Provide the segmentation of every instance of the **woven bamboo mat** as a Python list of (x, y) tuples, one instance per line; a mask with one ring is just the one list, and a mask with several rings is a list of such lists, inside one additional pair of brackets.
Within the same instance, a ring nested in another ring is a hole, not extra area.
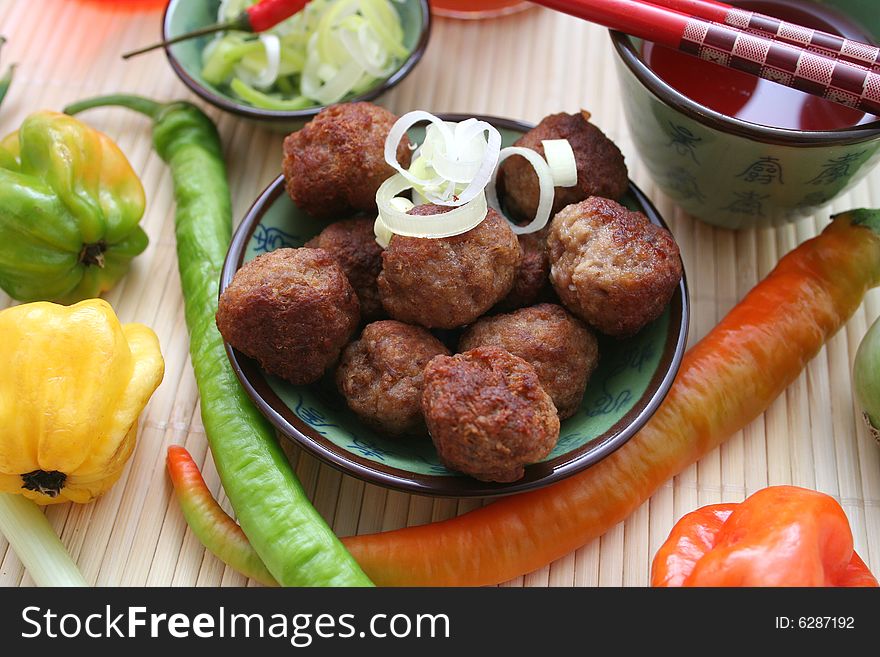
[[(701, 338), (789, 250), (821, 229), (829, 212), (777, 230), (730, 232), (697, 222), (680, 212), (651, 183), (635, 152), (622, 117), (609, 40), (603, 29), (539, 8), (512, 17), (476, 23), (436, 20), (429, 50), (413, 74), (381, 101), (394, 111), (422, 108), (438, 111), (485, 113), (534, 121), (551, 112), (589, 108), (596, 123), (623, 149), (632, 177), (653, 200), (669, 222), (682, 250), (692, 298), (691, 341)], [(191, 368), (175, 255), (171, 179), (152, 149), (147, 121), (121, 109), (88, 113), (85, 119), (114, 138), (142, 177), (149, 205), (142, 223), (150, 238), (149, 249), (136, 259), (129, 275), (106, 296), (123, 320), (147, 323), (158, 333), (166, 361), (166, 377), (142, 415), (138, 447), (119, 483), (92, 505), (53, 505), (46, 514), (89, 581), (99, 585), (244, 585), (250, 583), (208, 554), (186, 528), (163, 470), (167, 444), (183, 443), (204, 466), (207, 482), (226, 504), (206, 445)], [(821, 490), (839, 499), (851, 520), (857, 550), (876, 573), (880, 570), (880, 451), (857, 421), (850, 386), (851, 362), (862, 335), (880, 312), (880, 294), (875, 292), (792, 386), (760, 418), (663, 487), (632, 516), (599, 539), (547, 567), (509, 582), (508, 586), (646, 586), (651, 558), (679, 516), (704, 504), (738, 500), (769, 484), (793, 484)], [(120, 52), (156, 39), (161, 12), (154, 6), (132, 11), (135, 2), (100, 0), (1, 0), (0, 32), (10, 38), (3, 60), (19, 62), (15, 83), (0, 113), (0, 132), (10, 132), (33, 109), (52, 108), (98, 93), (135, 92), (159, 99), (190, 97), (159, 52), (123, 63)], [(451, 517), (480, 505), (479, 501), (417, 497), (366, 485), (290, 448), (290, 459), (316, 506), (339, 535), (374, 532)], [(224, 138), (236, 219), (240, 219), (252, 200), (280, 171), (281, 137), (208, 107)], [(880, 204), (879, 171), (834, 204), (832, 211)], [(0, 536), (0, 586), (33, 585), (14, 553)], [(0, 309), (11, 302), (0, 292)]]

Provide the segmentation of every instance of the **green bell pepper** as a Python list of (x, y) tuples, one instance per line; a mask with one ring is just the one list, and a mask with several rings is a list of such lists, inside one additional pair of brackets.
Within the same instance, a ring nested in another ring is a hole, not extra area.
[(39, 111), (28, 116), (18, 130), (0, 142), (0, 287), (19, 301), (50, 300), (67, 304), (98, 296), (109, 289), (127, 272), (131, 260), (146, 249), (148, 237), (138, 223), (145, 210), (144, 188), (125, 156), (107, 136), (72, 117), (49, 111)]

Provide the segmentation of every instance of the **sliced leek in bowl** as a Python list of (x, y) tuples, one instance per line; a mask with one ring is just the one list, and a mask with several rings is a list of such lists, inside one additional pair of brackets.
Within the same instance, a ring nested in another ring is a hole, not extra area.
[[(194, 93), (218, 108), (254, 120), (279, 131), (291, 131), (300, 127), (327, 105), (340, 101), (372, 100), (391, 89), (411, 71), (424, 53), (430, 33), (430, 12), (427, 0), (313, 0), (303, 11), (264, 33), (248, 35), (232, 32), (185, 41), (165, 48), (169, 62), (177, 75)], [(235, 13), (253, 0), (170, 0), (163, 21), (163, 39), (168, 39), (217, 21), (220, 11)], [(395, 11), (399, 28), (387, 27), (394, 24), (382, 12)]]

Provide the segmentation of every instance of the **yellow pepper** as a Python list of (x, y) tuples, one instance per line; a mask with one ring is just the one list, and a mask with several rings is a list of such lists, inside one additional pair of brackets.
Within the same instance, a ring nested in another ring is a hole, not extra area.
[(164, 363), (155, 333), (142, 324), (120, 324), (110, 305), (101, 299), (90, 299), (68, 307), (46, 302), (36, 302), (0, 310), (0, 492), (19, 493), (42, 505), (68, 501), (87, 503), (110, 488), (119, 477), (135, 446), (139, 415), (164, 376)]

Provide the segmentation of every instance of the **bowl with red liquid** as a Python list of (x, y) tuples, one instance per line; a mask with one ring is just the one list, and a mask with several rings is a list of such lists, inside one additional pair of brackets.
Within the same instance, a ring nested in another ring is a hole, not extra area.
[[(619, 33), (612, 32), (625, 115), (635, 144), (654, 182), (689, 214), (715, 225), (736, 229), (779, 225), (817, 212), (857, 182), (880, 160), (880, 118), (765, 80)], [(880, 13), (873, 4), (855, 0), (734, 0), (731, 4), (824, 31), (875, 44), (880, 42)]]

